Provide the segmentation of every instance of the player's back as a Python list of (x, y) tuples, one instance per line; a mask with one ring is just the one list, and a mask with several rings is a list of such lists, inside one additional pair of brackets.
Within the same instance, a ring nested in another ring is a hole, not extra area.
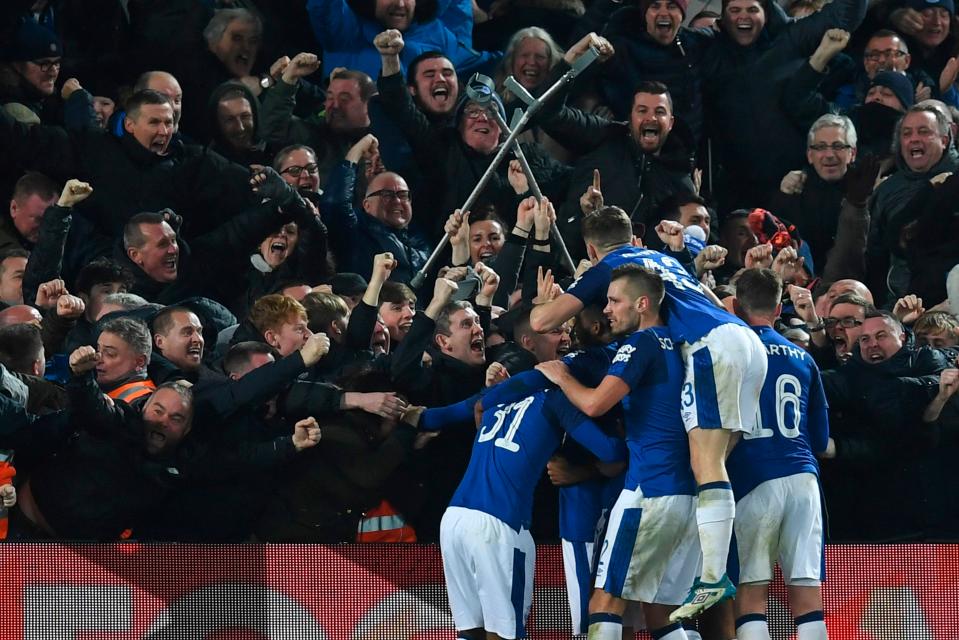
[[(674, 340), (691, 344), (699, 340), (715, 328), (727, 324), (737, 324), (745, 326), (737, 317), (718, 307), (706, 296), (701, 285), (677, 259), (660, 252), (639, 247), (627, 246), (610, 252), (593, 269), (599, 270), (590, 277), (591, 268), (583, 275), (584, 289), (598, 291), (602, 287), (602, 298), (593, 302), (605, 301), (606, 288), (613, 269), (624, 264), (639, 264), (657, 273), (664, 282), (668, 303), (663, 306), (664, 316), (672, 332)], [(601, 278), (605, 278), (605, 285), (601, 287), (597, 281)], [(576, 296), (575, 285), (568, 291)]]
[(466, 472), (449, 505), (458, 506), (486, 512), (502, 520), (515, 529), (529, 526), (534, 489), (549, 459), (561, 443), (564, 423), (569, 428), (589, 419), (572, 406), (560, 390), (549, 390), (537, 392), (509, 404), (497, 404), (484, 411)]
[(818, 368), (810, 355), (799, 347), (794, 345), (770, 327), (753, 327), (764, 346), (768, 360), (768, 368), (760, 399), (760, 428), (753, 432), (746, 432), (727, 460), (727, 467), (736, 497), (741, 498), (758, 485), (768, 480), (806, 472), (818, 475), (818, 466), (814, 452), (824, 450), (828, 436), (828, 423), (827, 406)]
[(634, 332), (622, 344), (607, 373), (622, 379), (631, 389), (622, 401), (630, 459), (625, 485), (627, 489), (641, 488), (644, 496), (653, 497), (672, 495), (695, 495), (696, 485), (690, 466), (688, 440), (678, 402), (684, 382), (684, 369), (679, 347), (674, 342), (668, 327), (654, 327)]

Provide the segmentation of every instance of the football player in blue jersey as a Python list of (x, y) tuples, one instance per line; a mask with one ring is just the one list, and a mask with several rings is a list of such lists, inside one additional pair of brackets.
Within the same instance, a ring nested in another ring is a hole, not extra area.
[(826, 449), (829, 437), (827, 404), (818, 368), (810, 355), (776, 332), (773, 325), (781, 310), (782, 280), (771, 269), (749, 269), (739, 276), (734, 308), (759, 336), (768, 355), (768, 371), (760, 400), (760, 429), (745, 435), (726, 462), (737, 502), (735, 528), (740, 567), (738, 590), (735, 603), (738, 640), (770, 640), (766, 617), (767, 592), (777, 560), (781, 567), (797, 629), (797, 640), (827, 640), (822, 608), (823, 552), (824, 537), (818, 466), (815, 454)]
[[(421, 430), (435, 430), (472, 416), (476, 399), (481, 403), (482, 417), (466, 472), (441, 522), (440, 540), (447, 591), (459, 639), (474, 640), (525, 638), (525, 620), (531, 605), (535, 547), (529, 533), (534, 489), (551, 455), (558, 448), (565, 432), (607, 464), (625, 460), (625, 447), (621, 439), (605, 434), (595, 422), (571, 405), (563, 394), (555, 389), (537, 391), (514, 400), (509, 395), (516, 392), (507, 381), (456, 405), (425, 410), (418, 422)], [(609, 468), (609, 473), (617, 473), (621, 465)]]
[(535, 331), (549, 331), (577, 313), (585, 305), (605, 299), (613, 269), (624, 264), (639, 264), (655, 271), (665, 282), (664, 319), (682, 354), (685, 367), (685, 379), (680, 396), (681, 410), (690, 445), (690, 462), (698, 485), (696, 517), (703, 556), (702, 574), (690, 590), (685, 603), (671, 614), (672, 621), (696, 617), (705, 609), (736, 594), (725, 572), (736, 506), (725, 466), (726, 457), (738, 440), (738, 433), (754, 429), (759, 396), (766, 372), (766, 356), (758, 337), (740, 320), (720, 307), (717, 298), (697, 281), (683, 265), (691, 262), (680, 223), (662, 220), (655, 230), (668, 249), (663, 253), (644, 249), (632, 233), (631, 221), (622, 208), (607, 206), (582, 218), (582, 233), (593, 265), (564, 294), (534, 308), (530, 320)]
[(690, 466), (688, 441), (678, 400), (684, 381), (683, 358), (659, 312), (665, 293), (663, 279), (654, 271), (634, 263), (625, 263), (612, 270), (605, 310), (614, 334), (622, 338), (619, 348), (603, 380), (593, 389), (571, 375), (567, 366), (559, 361), (538, 364), (537, 369), (561, 388), (573, 404), (589, 416), (601, 416), (622, 401), (630, 458), (624, 487), (610, 515), (590, 605), (589, 640), (621, 640), (622, 616), (628, 600), (642, 602), (646, 623), (654, 639), (687, 640), (680, 622), (671, 622), (668, 615), (682, 603), (696, 577), (701, 557), (696, 522), (696, 482)]

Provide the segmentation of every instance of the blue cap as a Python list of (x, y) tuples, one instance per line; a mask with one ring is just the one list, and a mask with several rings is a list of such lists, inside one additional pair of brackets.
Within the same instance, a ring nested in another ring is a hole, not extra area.
[(951, 15), (955, 15), (955, 7), (954, 0), (906, 0), (905, 6), (920, 12), (924, 9), (931, 8), (943, 8)]
[(5, 60), (13, 62), (29, 61), (44, 58), (59, 57), (63, 55), (62, 45), (57, 35), (52, 31), (28, 19), (19, 25), (15, 31), (11, 42), (5, 49)]

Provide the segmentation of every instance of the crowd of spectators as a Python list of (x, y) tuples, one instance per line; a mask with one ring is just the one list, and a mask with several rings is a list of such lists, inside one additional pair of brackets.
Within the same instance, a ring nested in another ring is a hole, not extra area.
[[(579, 231), (582, 218), (610, 205), (630, 214), (637, 242), (661, 249), (657, 223), (674, 219), (686, 229), (684, 264), (730, 308), (742, 269), (773, 267), (788, 285), (778, 330), (818, 361), (830, 407), (832, 437), (820, 463), (832, 541), (959, 539), (959, 487), (950, 467), (959, 450), (959, 270), (959, 89), (959, 31), (954, 0), (721, 1), (691, 16), (687, 0), (311, 0), (284, 3), (265, 0), (7, 0), (0, 9), (0, 301), (0, 461), (17, 469), (0, 490), (11, 539), (323, 542), (436, 541), (441, 517), (469, 459), (474, 425), (425, 434), (403, 421), (410, 407), (458, 403), (501, 378), (598, 342), (608, 333), (602, 309), (589, 307), (566, 326), (543, 333), (529, 317), (534, 305), (554, 298), (592, 263)], [(539, 487), (533, 534), (540, 540), (556, 539), (557, 487), (590, 478), (591, 465), (560, 450)], [(517, 139), (520, 151), (488, 171), (524, 98), (507, 77), (538, 97), (593, 48), (600, 57), (547, 102)], [(489, 177), (467, 212), (459, 210), (483, 177)], [(451, 240), (434, 263), (428, 257), (444, 235)]]

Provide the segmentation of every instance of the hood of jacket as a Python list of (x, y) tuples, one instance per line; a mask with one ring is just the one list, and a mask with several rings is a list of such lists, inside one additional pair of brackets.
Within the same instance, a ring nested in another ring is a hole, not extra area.
[(207, 124), (211, 133), (211, 146), (231, 148), (229, 144), (221, 135), (217, 115), (218, 105), (223, 96), (229, 92), (241, 92), (250, 105), (253, 116), (253, 134), (252, 141), (254, 145), (260, 141), (259, 134), (260, 126), (259, 117), (259, 104), (258, 100), (246, 85), (238, 81), (230, 80), (217, 86), (210, 95), (206, 108)]

